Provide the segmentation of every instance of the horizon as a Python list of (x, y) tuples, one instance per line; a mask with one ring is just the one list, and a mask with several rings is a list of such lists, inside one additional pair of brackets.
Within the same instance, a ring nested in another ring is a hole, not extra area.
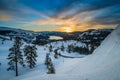
[(77, 32), (86, 31), (92, 29), (109, 29), (113, 28), (113, 29), (119, 24), (120, 20), (120, 1), (118, 0), (106, 0), (108, 1), (102, 0), (66, 0), (42, 0), (29, 0), (29, 3), (28, 0), (0, 0), (0, 26), (5, 26), (5, 27), (21, 29), (33, 31), (38, 32), (55, 32), (53, 31), (60, 32), (66, 32), (68, 33), (73, 32)]
[(82, 32), (93, 30), (108, 30), (110, 29), (114, 30), (116, 28), (110, 28), (98, 29), (90, 29), (82, 31), (75, 31), (71, 32), (61, 31), (37, 31), (24, 29), (11, 27), (6, 27), (0, 26), (0, 28), (6, 28), (17, 29), (29, 31), (38, 32), (56, 32), (69, 33)]

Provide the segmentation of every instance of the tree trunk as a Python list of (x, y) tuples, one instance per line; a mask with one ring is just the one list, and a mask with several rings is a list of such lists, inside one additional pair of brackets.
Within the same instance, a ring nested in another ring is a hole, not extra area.
[(18, 63), (17, 65), (18, 60), (17, 62), (17, 57), (15, 57), (15, 63), (16, 71), (15, 69), (16, 75), (17, 77), (18, 75)]

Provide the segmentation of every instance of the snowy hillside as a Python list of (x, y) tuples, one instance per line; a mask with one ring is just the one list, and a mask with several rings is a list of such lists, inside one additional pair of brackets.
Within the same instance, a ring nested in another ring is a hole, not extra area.
[(86, 43), (92, 43), (97, 46), (99, 46), (104, 39), (114, 30), (112, 29), (99, 29), (101, 30), (97, 29), (99, 30), (89, 30), (82, 33), (78, 36), (78, 39), (83, 42)]
[(120, 80), (120, 26), (115, 29), (102, 43), (93, 53), (92, 55), (87, 56), (83, 58), (67, 59), (64, 60), (64, 63), (58, 65), (60, 66), (57, 69), (57, 73), (52, 75), (44, 74), (43, 75), (42, 70), (38, 69), (37, 69), (25, 74), (10, 80)]
[[(71, 40), (67, 41), (61, 41), (53, 42), (49, 44), (47, 44), (43, 46), (36, 46), (38, 50), (37, 51), (38, 56), (37, 60), (37, 64), (35, 68), (33, 69), (23, 68), (20, 66), (19, 67), (19, 75), (24, 75), (35, 71), (36, 74), (36, 71), (41, 73), (38, 74), (47, 74), (47, 70), (45, 65), (44, 65), (46, 54), (46, 53), (50, 53), (50, 56), (55, 67), (56, 71), (57, 74), (58, 72), (57, 68), (58, 69), (59, 66), (64, 64), (64, 61), (69, 60), (69, 58), (63, 58), (67, 56), (68, 57), (70, 57), (70, 59), (73, 58), (78, 58), (85, 57), (85, 55), (81, 55), (80, 53), (76, 52), (68, 53), (67, 48), (68, 45), (73, 45), (81, 47), (85, 47), (86, 45), (83, 43), (77, 41)], [(0, 78), (3, 80), (7, 80), (11, 79), (15, 77), (15, 75), (14, 71), (9, 71), (5, 70), (8, 68), (7, 62), (8, 63), (7, 57), (10, 52), (9, 53), (9, 48), (12, 47), (14, 39), (10, 40), (9, 39), (4, 41), (2, 40), (4, 39), (0, 39), (0, 45), (1, 43), (0, 50), (0, 62), (2, 65), (0, 67)], [(61, 56), (58, 56), (58, 59), (55, 59), (54, 55), (55, 55), (54, 51), (56, 50), (54, 49), (58, 49), (59, 54), (61, 54)], [(23, 49), (24, 45), (29, 44), (23, 41), (25, 40), (22, 40), (22, 44), (23, 42), (24, 44), (21, 49)], [(51, 44), (52, 48), (52, 52), (49, 52), (49, 48)], [(64, 51), (61, 51), (61, 46), (64, 46)]]

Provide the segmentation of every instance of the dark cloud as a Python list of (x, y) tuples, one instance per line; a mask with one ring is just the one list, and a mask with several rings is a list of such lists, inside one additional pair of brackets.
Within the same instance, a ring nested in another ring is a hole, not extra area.
[(107, 16), (103, 16), (98, 18), (98, 16), (96, 19), (95, 17), (93, 21), (100, 24), (119, 24), (120, 22), (120, 14), (118, 15), (113, 15), (109, 16), (111, 15)]
[[(75, 16), (75, 15), (85, 12), (98, 10), (106, 8), (113, 6), (120, 5), (120, 0), (106, 0), (108, 1), (102, 0), (77, 0), (69, 6), (65, 7), (62, 11), (61, 9), (61, 12), (60, 12), (55, 16), (58, 17), (60, 15), (62, 14), (60, 13), (64, 13), (64, 17), (63, 15), (62, 19), (68, 19)], [(72, 13), (67, 13), (67, 12), (71, 12)]]
[(115, 5), (117, 6), (113, 6), (107, 9), (103, 10), (100, 12), (101, 11), (97, 12), (98, 14), (99, 15), (95, 15), (93, 16), (94, 20), (93, 21), (97, 23), (104, 24), (119, 24), (120, 22), (120, 5)]
[[(17, 11), (17, 9), (15, 9), (16, 6), (13, 5), (15, 4), (15, 0), (0, 0), (0, 11), (15, 12)], [(14, 6), (14, 7), (13, 7)]]

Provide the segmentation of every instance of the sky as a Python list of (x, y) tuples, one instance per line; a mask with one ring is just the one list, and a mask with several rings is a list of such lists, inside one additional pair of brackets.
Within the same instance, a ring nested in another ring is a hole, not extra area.
[(28, 30), (37, 31), (58, 31), (65, 32), (84, 31), (90, 29), (98, 29), (115, 28), (120, 22), (120, 0), (0, 0), (0, 26), (5, 27), (16, 28)]

